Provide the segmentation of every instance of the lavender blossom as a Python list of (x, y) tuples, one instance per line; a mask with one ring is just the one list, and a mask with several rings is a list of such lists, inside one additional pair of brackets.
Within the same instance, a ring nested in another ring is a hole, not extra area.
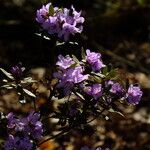
[(105, 66), (101, 60), (100, 61), (101, 55), (100, 53), (91, 52), (88, 48), (86, 51), (86, 60), (89, 65), (91, 65), (92, 70), (95, 71), (100, 71), (102, 67), (103, 68)]
[(24, 129), (25, 124), (19, 119), (17, 119), (13, 113), (9, 113), (6, 118), (7, 118), (8, 122), (7, 128), (10, 130), (13, 130), (17, 132), (19, 131), (23, 131)]
[(81, 30), (75, 27), (77, 26), (73, 25), (72, 25), (68, 23), (64, 23), (62, 27), (62, 29), (60, 33), (58, 35), (60, 38), (63, 37), (65, 41), (68, 41), (71, 34), (74, 35), (76, 34), (74, 33), (81, 33)]
[(9, 113), (7, 116), (8, 123), (7, 127), (9, 132), (18, 133), (16, 132), (21, 132), (23, 135), (28, 136), (28, 135), (32, 136), (33, 139), (37, 139), (37, 140), (41, 138), (42, 136), (43, 130), (41, 121), (39, 121), (40, 117), (40, 114), (38, 113), (36, 113), (32, 111), (29, 115), (30, 116), (20, 119), (16, 118), (14, 114), (13, 116), (13, 113)]
[(58, 78), (59, 80), (59, 84), (58, 82), (57, 88), (64, 88), (64, 93), (68, 93), (66, 94), (70, 93), (70, 92), (74, 85), (75, 84), (81, 83), (83, 81), (88, 79), (88, 75), (84, 75), (82, 74), (84, 69), (82, 68), (84, 67), (79, 66), (78, 67), (72, 68), (70, 68), (64, 71), (60, 72), (54, 73), (54, 77)]
[(16, 65), (16, 66), (11, 67), (10, 72), (11, 70), (12, 75), (16, 78), (20, 78), (21, 77), (23, 73), (21, 67), (20, 67)]
[(45, 6), (43, 5), (41, 9), (37, 10), (36, 17), (36, 21), (40, 23), (44, 23), (45, 20), (48, 19), (49, 14), (48, 16), (49, 10), (50, 5), (51, 7), (51, 3), (49, 3)]
[(62, 69), (66, 69), (70, 67), (71, 65), (75, 63), (69, 55), (68, 55), (64, 57), (61, 55), (59, 55), (58, 58), (58, 60), (56, 64), (57, 65)]
[(114, 83), (114, 81), (110, 80), (106, 81), (105, 82), (105, 86), (108, 87), (113, 85)]
[(16, 137), (12, 135), (9, 135), (8, 139), (7, 140), (4, 145), (4, 149), (7, 150), (31, 150), (33, 146), (33, 145), (30, 140), (29, 137), (20, 137), (16, 136)]
[(135, 104), (138, 104), (141, 99), (143, 93), (140, 88), (139, 86), (135, 86), (131, 84), (128, 89), (126, 96), (129, 103), (137, 105)]
[(105, 84), (106, 87), (110, 87), (110, 92), (114, 94), (121, 95), (124, 93), (124, 90), (120, 83), (115, 83), (114, 81), (110, 80), (108, 81), (106, 81)]
[(118, 83), (114, 83), (111, 88), (110, 91), (110, 92), (115, 94), (119, 94), (123, 93), (123, 89), (122, 86)]
[(54, 7), (54, 12), (53, 14), (49, 14), (49, 8), (53, 6), (51, 5), (53, 4), (49, 3), (45, 6), (43, 5), (41, 9), (37, 10), (36, 17), (36, 21), (41, 24), (42, 28), (47, 31), (50, 35), (55, 35), (64, 40), (67, 41), (69, 40), (70, 35), (74, 35), (77, 33), (81, 33), (83, 29), (83, 27), (82, 25), (84, 21), (84, 19), (85, 18), (81, 17), (81, 11), (79, 12), (77, 12), (73, 6), (69, 9), (66, 8), (60, 9), (58, 7)]
[(40, 114), (39, 113), (35, 113), (33, 110), (32, 113), (31, 111), (28, 117), (23, 119), (24, 124), (25, 122), (25, 127), (24, 131), (26, 135), (27, 134), (31, 136), (32, 136), (33, 139), (39, 139), (41, 138), (43, 133), (43, 129), (41, 121), (39, 121), (40, 117)]
[(73, 68), (68, 68), (70, 69), (66, 70), (66, 73), (65, 71), (61, 79), (61, 83), (70, 82), (75, 83), (73, 84), (79, 83), (87, 79), (88, 79), (88, 75), (84, 75), (82, 74), (83, 72), (83, 68), (80, 66)]
[(91, 95), (96, 101), (101, 95), (102, 97), (102, 85), (100, 84), (94, 84), (91, 86), (89, 86), (85, 88), (85, 92), (89, 95)]
[(50, 35), (56, 34), (60, 32), (60, 29), (58, 19), (59, 18), (55, 17), (49, 16), (51, 17), (47, 17), (49, 18), (45, 20), (45, 23), (44, 21), (42, 25), (43, 29), (47, 30)]

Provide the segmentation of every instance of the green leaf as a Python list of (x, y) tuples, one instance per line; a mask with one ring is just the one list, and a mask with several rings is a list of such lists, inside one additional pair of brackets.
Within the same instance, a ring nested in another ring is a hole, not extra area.
[(8, 81), (9, 80), (3, 79), (3, 82), (7, 83)]
[(95, 76), (94, 77), (93, 76), (94, 82), (99, 83), (103, 82), (101, 81), (103, 80), (99, 77)]
[(30, 91), (26, 89), (23, 89), (24, 92), (28, 95), (32, 97), (36, 98), (36, 95), (34, 94)]
[(82, 100), (86, 100), (85, 99), (80, 93), (76, 92), (75, 94), (81, 98)]
[(61, 42), (57, 41), (56, 44), (56, 46), (60, 46), (65, 44), (65, 42)]
[(125, 117), (123, 113), (122, 115), (122, 113), (111, 108), (108, 110), (108, 111), (112, 113), (116, 113), (122, 116), (123, 117)]
[(10, 90), (8, 89), (13, 89), (14, 87), (10, 85), (4, 85), (0, 87), (3, 88)]
[(8, 72), (1, 68), (0, 69), (9, 79), (14, 80), (14, 78), (11, 73)]
[(77, 63), (75, 63), (73, 64), (68, 68), (75, 68), (77, 65)]
[(109, 79), (114, 79), (117, 75), (117, 69), (113, 69), (107, 74), (106, 78)]
[(54, 8), (51, 4), (49, 8), (49, 14), (48, 12), (49, 16), (53, 16), (55, 12), (54, 9)]
[(105, 75), (109, 74), (108, 73), (108, 67), (106, 65), (103, 69), (102, 67), (102, 73)]
[(51, 38), (47, 36), (43, 35), (40, 33), (35, 33), (35, 35), (36, 35), (43, 38), (47, 40), (51, 40)]
[(43, 38), (47, 40), (51, 40), (50, 37), (46, 36), (43, 36)]
[(83, 60), (85, 60), (86, 57), (85, 52), (83, 46), (81, 49), (81, 55)]
[(78, 43), (76, 42), (69, 42), (69, 44), (74, 45), (78, 45)]
[(91, 72), (91, 74), (100, 78), (104, 78), (105, 76), (103, 74), (99, 73)]
[(36, 33), (34, 34), (41, 37), (43, 35), (40, 33)]
[(30, 83), (34, 83), (38, 81), (32, 79), (31, 77), (26, 77), (28, 78), (23, 78), (25, 79), (21, 80), (21, 84)]
[(80, 63), (76, 56), (72, 55), (73, 60), (78, 64)]

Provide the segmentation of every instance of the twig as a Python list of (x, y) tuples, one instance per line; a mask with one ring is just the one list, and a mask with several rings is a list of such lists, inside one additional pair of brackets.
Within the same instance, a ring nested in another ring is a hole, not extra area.
[(37, 108), (36, 110), (36, 103), (34, 98), (33, 103), (33, 104), (35, 112), (36, 112)]
[(72, 129), (67, 129), (69, 130), (65, 130), (55, 135), (54, 135), (47, 139), (39, 143), (38, 146), (39, 146), (48, 141), (56, 138), (64, 134), (69, 134), (67, 133), (71, 132)]

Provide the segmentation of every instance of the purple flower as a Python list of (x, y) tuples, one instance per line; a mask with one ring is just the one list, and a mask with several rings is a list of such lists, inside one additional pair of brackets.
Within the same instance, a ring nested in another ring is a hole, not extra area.
[(7, 116), (8, 123), (7, 127), (9, 130), (13, 130), (17, 132), (19, 131), (23, 131), (24, 129), (25, 124), (21, 121), (19, 120), (21, 119), (17, 119), (13, 113), (9, 113)]
[[(82, 25), (84, 21), (84, 19), (85, 18), (81, 17), (80, 18), (81, 12), (77, 12), (73, 6), (71, 8), (72, 10), (70, 10), (66, 8), (64, 8), (62, 13), (59, 14), (59, 19), (60, 17), (61, 22), (63, 22), (62, 26), (62, 30), (58, 33), (58, 37), (63, 38), (64, 38), (65, 41), (68, 41), (70, 36), (71, 35), (75, 35), (77, 33), (81, 33), (83, 29), (83, 26)], [(72, 15), (70, 12), (72, 11)]]
[(87, 64), (88, 62), (90, 66), (91, 65), (92, 70), (95, 71), (100, 71), (101, 68), (105, 66), (101, 60), (100, 61), (101, 55), (100, 53), (90, 52), (90, 51), (88, 48), (86, 51), (86, 58)]
[(23, 119), (23, 121), (25, 124), (25, 126), (24, 133), (28, 135), (32, 136), (33, 139), (39, 139), (41, 138), (43, 133), (43, 129), (41, 121), (39, 121), (40, 117), (40, 114), (33, 111), (31, 112), (30, 113), (28, 117)]
[(79, 24), (83, 24), (85, 20), (82, 16), (81, 18), (81, 11), (79, 12), (78, 13), (72, 5), (71, 9), (72, 7), (73, 12), (72, 12), (74, 20), (75, 20), (76, 24), (79, 23)]
[(45, 6), (43, 5), (41, 9), (37, 10), (36, 17), (36, 21), (40, 23), (44, 23), (44, 21), (48, 18), (49, 14), (48, 16), (49, 10), (50, 5), (51, 7), (51, 3), (49, 3)]
[(36, 21), (41, 24), (42, 28), (47, 31), (50, 35), (55, 35), (64, 40), (67, 41), (69, 40), (70, 35), (73, 35), (77, 33), (81, 33), (83, 29), (83, 27), (82, 25), (84, 21), (84, 19), (85, 18), (81, 17), (81, 11), (79, 12), (77, 12), (73, 6), (69, 9), (66, 8), (60, 9), (58, 7), (54, 7), (54, 13), (52, 14), (49, 13), (49, 7), (52, 7), (52, 4), (50, 3), (45, 6), (42, 6), (42, 8), (38, 10), (37, 11), (36, 17)]
[(113, 85), (115, 83), (111, 80), (109, 80), (105, 82), (105, 86), (108, 87)]
[(62, 69), (66, 69), (70, 67), (71, 65), (75, 63), (69, 55), (68, 55), (64, 57), (61, 55), (59, 55), (58, 58), (58, 60), (56, 64), (57, 65)]
[(23, 72), (22, 73), (22, 68), (16, 65), (16, 66), (11, 67), (11, 70), (10, 70), (12, 74), (15, 78), (20, 78), (22, 76)]
[(16, 137), (12, 135), (9, 135), (8, 139), (7, 140), (4, 145), (4, 149), (7, 150), (31, 150), (33, 146), (33, 145), (30, 140), (29, 137), (20, 137), (16, 136)]
[(118, 83), (114, 83), (111, 88), (110, 91), (110, 92), (115, 94), (119, 94), (123, 92), (123, 90), (122, 86)]
[(30, 116), (20, 119), (16, 118), (14, 114), (13, 116), (13, 113), (9, 113), (7, 116), (8, 123), (7, 128), (8, 128), (8, 132), (11, 132), (16, 133), (21, 132), (23, 135), (28, 136), (30, 135), (33, 139), (39, 139), (41, 138), (43, 133), (43, 129), (41, 121), (39, 121), (40, 117), (40, 114), (32, 111), (29, 115)]
[(102, 97), (102, 85), (100, 84), (94, 84), (91, 86), (89, 86), (85, 88), (85, 92), (89, 95), (91, 95), (96, 101), (101, 95)]
[(59, 38), (63, 37), (65, 41), (68, 41), (71, 34), (74, 35), (76, 33), (81, 33), (81, 30), (80, 29), (75, 27), (75, 25), (72, 25), (68, 23), (64, 23), (62, 27), (62, 29), (58, 35), (58, 37), (61, 37)]
[(61, 79), (62, 84), (63, 83), (66, 82), (70, 82), (75, 83), (73, 84), (79, 83), (87, 79), (88, 79), (88, 75), (84, 75), (82, 74), (83, 72), (83, 68), (80, 66), (77, 67), (68, 69), (67, 71), (66, 69), (66, 73), (65, 71)]
[(48, 17), (49, 18), (45, 20), (45, 23), (44, 21), (42, 25), (43, 29), (47, 30), (50, 35), (59, 33), (60, 32), (60, 28), (58, 18), (56, 17), (50, 17), (52, 16)]
[(120, 95), (121, 93), (121, 96), (124, 92), (124, 91), (123, 87), (119, 84), (121, 83), (115, 83), (114, 81), (110, 80), (108, 81), (106, 81), (105, 84), (106, 87), (110, 87), (110, 92), (114, 94)]
[(72, 68), (70, 68), (66, 70), (60, 72), (54, 73), (54, 77), (58, 78), (59, 80), (59, 84), (58, 82), (57, 88), (64, 88), (64, 93), (67, 93), (66, 96), (69, 92), (70, 94), (70, 92), (74, 85), (75, 84), (81, 83), (83, 81), (88, 79), (88, 75), (83, 75), (83, 71), (84, 71), (83, 67), (79, 66), (78, 67)]
[(99, 53), (92, 52), (88, 49), (87, 48), (86, 53), (87, 57), (86, 55), (86, 61), (90, 64), (94, 64), (96, 62), (101, 58), (101, 54)]
[(138, 104), (141, 99), (143, 93), (140, 88), (139, 86), (135, 86), (131, 84), (128, 89), (126, 96), (129, 103), (134, 104)]

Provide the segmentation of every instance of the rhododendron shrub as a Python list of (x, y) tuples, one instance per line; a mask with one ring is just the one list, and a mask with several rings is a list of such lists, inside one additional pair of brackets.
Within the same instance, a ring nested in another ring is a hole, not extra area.
[[(36, 102), (37, 95), (39, 94), (31, 88), (34, 83), (43, 82), (34, 79), (31, 77), (25, 77), (24, 70), (26, 69), (19, 64), (11, 67), (9, 72), (0, 67), (0, 71), (7, 77), (1, 81), (0, 90), (4, 90), (8, 92), (13, 89), (13, 91), (17, 93), (19, 99), (18, 103), (24, 104), (25, 103), (34, 104), (34, 108), (26, 115), (18, 115), (12, 112), (7, 114), (1, 113), (0, 120), (0, 124), (2, 128), (4, 136), (4, 141), (3, 148), (6, 150), (33, 150), (37, 148), (43, 143), (69, 132), (76, 130), (82, 129), (87, 125), (91, 125), (91, 122), (96, 119), (103, 119), (107, 121), (109, 118), (109, 113), (117, 113), (123, 116), (123, 112), (119, 109), (119, 105), (126, 104), (137, 105), (140, 101), (143, 93), (138, 84), (127, 84), (126, 79), (122, 80), (120, 76), (119, 69), (114, 68), (110, 65), (105, 64), (101, 57), (103, 57), (99, 52), (95, 52), (89, 49), (84, 50), (84, 47), (78, 47), (77, 51), (81, 52), (82, 55), (80, 59), (73, 55), (64, 55), (63, 52), (57, 56), (55, 66), (55, 72), (53, 72), (52, 78), (47, 81), (49, 85), (54, 82), (51, 86), (49, 95), (48, 96), (46, 104), (49, 106), (50, 103), (57, 103), (57, 106), (52, 108), (48, 107), (48, 111), (44, 111)], [(50, 39), (54, 36), (56, 41), (59, 40), (64, 41), (63, 45), (70, 40), (70, 37), (82, 32), (84, 19), (81, 14), (81, 10), (79, 13), (72, 5), (71, 9), (54, 7), (50, 3), (37, 10), (36, 17), (36, 21), (39, 23), (41, 35), (47, 33)], [(52, 135), (46, 139), (43, 137), (48, 136), (47, 127), (44, 125), (46, 120), (50, 118), (55, 118), (60, 131), (57, 135)], [(80, 150), (103, 150), (102, 147), (92, 148), (83, 145)], [(63, 99), (63, 102), (59, 103), (58, 102)], [(105, 150), (109, 150), (109, 148), (103, 148)]]

